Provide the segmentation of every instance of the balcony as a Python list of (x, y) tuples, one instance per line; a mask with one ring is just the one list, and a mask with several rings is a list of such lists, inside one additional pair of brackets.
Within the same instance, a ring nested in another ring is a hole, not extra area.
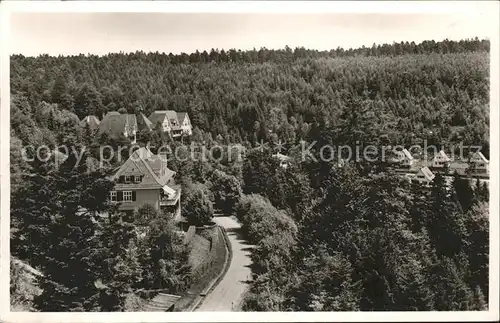
[(160, 202), (160, 206), (175, 206), (179, 200), (180, 198), (180, 194), (181, 192), (180, 187), (179, 187), (174, 190), (169, 188), (172, 192), (173, 190), (173, 194), (166, 194), (161, 196), (160, 199), (159, 204)]

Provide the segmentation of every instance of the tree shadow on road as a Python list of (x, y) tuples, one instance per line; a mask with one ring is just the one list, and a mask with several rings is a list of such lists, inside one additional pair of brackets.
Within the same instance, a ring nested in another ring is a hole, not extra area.
[[(247, 239), (246, 239), (242, 230), (242, 228), (228, 228), (230, 229), (226, 229), (227, 234), (229, 237), (233, 237), (237, 240), (239, 244), (246, 246), (254, 246), (250, 243), (249, 243)], [(251, 249), (251, 247), (247, 247), (249, 248), (244, 248), (243, 250), (247, 249)]]

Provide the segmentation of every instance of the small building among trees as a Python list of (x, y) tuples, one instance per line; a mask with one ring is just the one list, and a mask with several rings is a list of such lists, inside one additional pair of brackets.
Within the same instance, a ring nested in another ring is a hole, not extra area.
[(112, 177), (116, 184), (114, 190), (110, 192), (110, 198), (112, 202), (119, 203), (119, 209), (123, 211), (132, 211), (136, 210), (145, 204), (151, 204), (155, 209), (165, 211), (170, 214), (175, 220), (180, 219), (181, 214), (180, 201), (181, 190), (180, 186), (176, 185), (173, 178), (176, 173), (167, 167), (167, 161), (152, 153), (149, 149), (142, 147), (134, 152)]
[(106, 114), (100, 124), (98, 131), (98, 135), (105, 133), (112, 136), (123, 136), (130, 139), (132, 144), (136, 143), (136, 135), (138, 128), (136, 115), (132, 114), (121, 114), (115, 111), (113, 111)]
[(423, 184), (428, 187), (435, 177), (435, 176), (429, 168), (425, 166), (425, 167), (420, 168), (420, 169), (416, 174), (414, 178), (418, 183)]
[(448, 168), (450, 165), (451, 160), (443, 150), (440, 150), (434, 157), (432, 161), (431, 167), (435, 168), (439, 168), (443, 169), (444, 168)]
[(404, 167), (410, 167), (412, 166), (414, 162), (414, 158), (406, 148), (403, 148), (405, 149), (396, 152), (397, 156), (397, 159), (400, 165)]
[(286, 155), (284, 155), (278, 152), (279, 153), (273, 154), (273, 157), (278, 159), (281, 167), (285, 169), (289, 167), (291, 163), (292, 159), (292, 158)]
[(100, 123), (99, 119), (95, 116), (94, 115), (90, 115), (81, 120), (80, 125), (83, 128), (88, 126), (90, 129), (90, 130), (94, 132), (98, 130), (99, 128)]
[(190, 120), (188, 114), (185, 112), (178, 112), (171, 110), (157, 110), (152, 113), (149, 117), (149, 119), (155, 128), (159, 126), (162, 131), (169, 133), (173, 137), (180, 137), (181, 135), (192, 136), (192, 128)]
[(470, 157), (469, 162), (469, 169), (471, 172), (483, 174), (489, 174), (489, 162), (486, 158), (480, 151), (476, 152)]

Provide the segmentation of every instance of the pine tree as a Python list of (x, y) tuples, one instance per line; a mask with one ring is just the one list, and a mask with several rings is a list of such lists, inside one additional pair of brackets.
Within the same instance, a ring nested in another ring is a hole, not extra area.
[(468, 212), (477, 201), (475, 193), (470, 184), (469, 179), (465, 178), (460, 178), (456, 173), (453, 180), (452, 188), (454, 188), (455, 192), (464, 212)]
[(459, 203), (454, 200), (452, 194), (449, 191), (442, 175), (438, 174), (433, 181), (432, 191), (430, 197), (430, 205), (431, 209), (429, 213), (428, 225), (427, 228), (432, 241), (437, 251), (438, 255), (452, 256), (464, 250), (465, 245), (466, 230), (462, 212)]
[(100, 311), (123, 311), (127, 294), (132, 292), (133, 288), (137, 288), (141, 279), (141, 271), (136, 243), (136, 228), (133, 224), (122, 221), (120, 214), (111, 214), (108, 218), (100, 223), (100, 232), (97, 237), (99, 244), (94, 261), (99, 267), (99, 281), (102, 285), (99, 300)]
[(40, 158), (35, 158), (31, 165), (31, 170), (21, 175), (24, 185), (20, 186), (19, 190), (13, 192), (11, 199), (11, 219), (12, 223), (16, 224), (11, 240), (11, 249), (13, 254), (24, 260), (29, 259), (31, 265), (36, 268), (40, 266), (44, 263), (44, 252), (50, 244), (50, 239), (51, 231), (47, 229), (51, 221), (51, 217), (58, 206), (55, 197), (55, 166), (52, 160), (48, 158), (47, 154), (42, 153)]
[(40, 278), (39, 285), (43, 292), (33, 300), (37, 309), (41, 311), (89, 311), (99, 308), (99, 291), (95, 284), (99, 276), (98, 265), (95, 261), (95, 254), (99, 249), (99, 244), (96, 238), (97, 223), (95, 219), (99, 213), (107, 211), (110, 206), (107, 200), (111, 183), (105, 180), (102, 173), (95, 172), (91, 173), (87, 172), (86, 157), (78, 163), (76, 154), (73, 150), (66, 160), (52, 176), (46, 186), (50, 193), (50, 203), (45, 209), (47, 221), (35, 229), (45, 234), (45, 242), (38, 258), (38, 264), (44, 276)]

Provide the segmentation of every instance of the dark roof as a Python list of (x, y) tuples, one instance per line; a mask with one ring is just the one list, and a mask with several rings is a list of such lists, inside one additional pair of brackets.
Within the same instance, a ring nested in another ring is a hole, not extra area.
[(105, 132), (109, 134), (122, 134), (126, 131), (129, 132), (137, 130), (137, 117), (133, 114), (120, 114), (114, 111), (108, 113), (103, 119), (100, 124), (98, 132), (100, 134)]
[(151, 175), (145, 177), (140, 184), (117, 184), (118, 187), (124, 189), (130, 186), (141, 189), (160, 188), (166, 185), (171, 178), (175, 175), (175, 172), (169, 169), (165, 166), (165, 174), (161, 175), (160, 170), (161, 172), (162, 163), (166, 163), (166, 161), (162, 161), (158, 156), (153, 154), (150, 150), (142, 146), (140, 149), (136, 150), (114, 175), (113, 178), (118, 178), (127, 170), (131, 167), (137, 168), (138, 172)]
[(149, 131), (151, 131), (153, 127), (153, 123), (141, 112), (138, 117), (137, 120), (137, 122), (139, 130), (143, 130), (145, 129)]
[(166, 115), (166, 111), (164, 110), (156, 110), (158, 111), (154, 111), (149, 117), (149, 118), (154, 128), (158, 122), (163, 123), (164, 120)]

